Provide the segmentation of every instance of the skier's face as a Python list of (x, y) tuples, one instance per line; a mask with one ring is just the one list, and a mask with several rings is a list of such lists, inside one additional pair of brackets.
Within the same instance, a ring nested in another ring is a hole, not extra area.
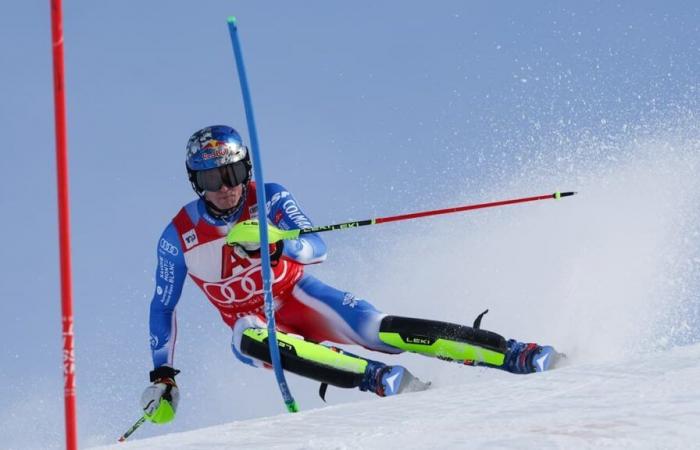
[(225, 184), (223, 184), (219, 191), (206, 191), (204, 195), (206, 199), (214, 204), (218, 208), (222, 210), (227, 210), (235, 207), (240, 201), (243, 191), (243, 184), (239, 184), (234, 187), (230, 187)]

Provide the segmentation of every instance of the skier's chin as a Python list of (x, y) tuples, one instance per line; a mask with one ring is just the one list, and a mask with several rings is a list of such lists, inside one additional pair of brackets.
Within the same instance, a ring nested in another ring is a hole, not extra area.
[(233, 208), (237, 206), (239, 202), (241, 197), (241, 193), (235, 190), (224, 193), (219, 192), (215, 193), (207, 193), (206, 198), (218, 208), (221, 210), (227, 210)]
[(239, 201), (240, 196), (227, 196), (223, 198), (219, 198), (212, 200), (212, 203), (218, 208), (222, 210), (226, 210), (236, 207)]

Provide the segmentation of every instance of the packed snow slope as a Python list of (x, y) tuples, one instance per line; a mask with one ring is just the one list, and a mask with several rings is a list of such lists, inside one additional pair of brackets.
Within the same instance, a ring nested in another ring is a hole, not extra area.
[(616, 362), (571, 365), (547, 373), (518, 376), (487, 369), (459, 368), (463, 379), (460, 384), (435, 388), (428, 391), (389, 398), (380, 398), (266, 418), (237, 422), (193, 431), (134, 441), (110, 447), (116, 449), (172, 450), (177, 449), (369, 449), (390, 448), (413, 449), (442, 448), (685, 448), (700, 441), (700, 390), (697, 385), (700, 375), (700, 344), (667, 351), (623, 358)]

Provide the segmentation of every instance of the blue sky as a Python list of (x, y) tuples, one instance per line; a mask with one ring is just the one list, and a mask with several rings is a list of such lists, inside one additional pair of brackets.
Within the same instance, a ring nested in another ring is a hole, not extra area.
[[(72, 215), (78, 394), (82, 438), (93, 443), (108, 442), (138, 416), (137, 400), (151, 370), (146, 328), (157, 237), (179, 207), (193, 197), (184, 169), (184, 146), (191, 132), (210, 124), (227, 123), (248, 136), (226, 24), (228, 15), (237, 15), (254, 103), (266, 177), (287, 185), (317, 224), (427, 209), (514, 194), (508, 180), (543, 160), (566, 159), (582, 139), (610, 145), (632, 130), (642, 136), (677, 116), (694, 117), (698, 111), (699, 36), (700, 12), (695, 2), (465, 2), (461, 1), (311, 2), (71, 2), (64, 4)], [(0, 278), (0, 311), (5, 323), (0, 329), (0, 433), (18, 447), (44, 447), (62, 442), (62, 401), (49, 7), (47, 2), (11, 2), (0, 17), (1, 92), (0, 121), (5, 146), (1, 195), (3, 256)], [(228, 351), (229, 333), (198, 293), (187, 288), (180, 310), (181, 332), (178, 356), (189, 381), (181, 429), (281, 412), (273, 379), (239, 368)], [(367, 248), (391, 244), (392, 232), (328, 236), (339, 266), (318, 268), (330, 278), (349, 281), (359, 290), (364, 282), (353, 275), (353, 261)], [(234, 408), (212, 402), (222, 388), (237, 402)], [(193, 368), (230, 373), (235, 382), (197, 372)], [(29, 436), (33, 413), (44, 426)], [(561, 187), (546, 185), (533, 195)]]

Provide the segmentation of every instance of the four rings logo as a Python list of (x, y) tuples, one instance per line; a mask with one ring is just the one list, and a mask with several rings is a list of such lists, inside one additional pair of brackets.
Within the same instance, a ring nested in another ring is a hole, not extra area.
[[(203, 282), (202, 288), (209, 298), (215, 303), (224, 305), (228, 305), (245, 302), (256, 296), (261, 296), (263, 293), (263, 288), (261, 272), (261, 266), (257, 265), (244, 272), (237, 275), (221, 283), (215, 283)], [(280, 263), (282, 269), (278, 275), (274, 279), (274, 283), (283, 280), (288, 273), (288, 264), (283, 259)]]
[(174, 256), (178, 256), (179, 252), (178, 248), (176, 247), (171, 243), (163, 238), (161, 238), (159, 246), (162, 250)]

